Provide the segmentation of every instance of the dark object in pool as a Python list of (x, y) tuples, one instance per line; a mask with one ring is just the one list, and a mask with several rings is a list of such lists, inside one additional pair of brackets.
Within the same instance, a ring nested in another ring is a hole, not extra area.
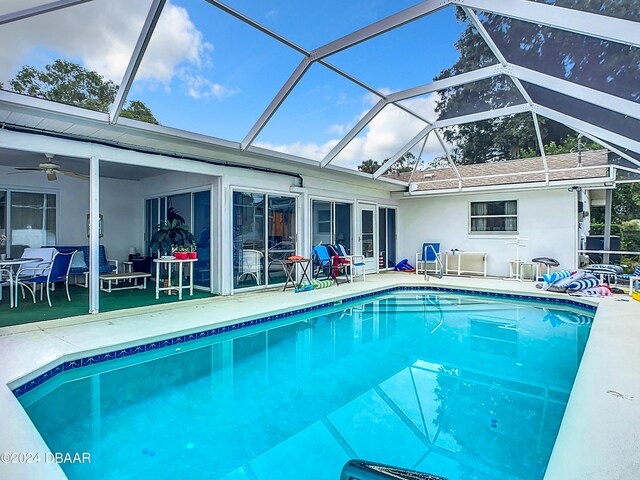
[(388, 465), (380, 464), (357, 459), (351, 459), (345, 464), (340, 475), (340, 480), (362, 479), (377, 480), (393, 479), (396, 480), (446, 480), (445, 478), (430, 474)]
[(147, 448), (143, 448), (141, 452), (144, 456), (145, 455), (149, 453), (149, 449)]

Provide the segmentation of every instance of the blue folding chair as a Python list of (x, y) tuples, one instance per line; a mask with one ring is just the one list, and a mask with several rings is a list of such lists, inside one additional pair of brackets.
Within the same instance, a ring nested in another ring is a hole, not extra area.
[[(33, 288), (32, 293), (35, 297), (35, 290), (37, 285), (46, 288), (47, 300), (51, 308), (50, 291), (50, 285), (64, 282), (68, 301), (71, 301), (68, 283), (71, 261), (75, 251), (67, 253), (56, 253), (53, 259), (52, 265), (46, 275), (38, 275), (20, 279), (21, 283), (26, 284), (31, 283)], [(42, 298), (42, 289), (41, 291), (41, 300)]]
[(313, 278), (318, 278), (321, 272), (326, 279), (330, 279), (332, 270), (332, 260), (327, 248), (325, 245), (318, 245), (312, 249), (313, 274)]

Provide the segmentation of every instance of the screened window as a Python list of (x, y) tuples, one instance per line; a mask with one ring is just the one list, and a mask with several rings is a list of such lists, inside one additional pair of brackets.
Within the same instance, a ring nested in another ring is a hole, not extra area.
[(509, 201), (471, 202), (470, 207), (470, 233), (499, 232), (507, 232), (512, 233), (517, 232), (518, 228), (517, 221), (517, 201), (513, 200)]

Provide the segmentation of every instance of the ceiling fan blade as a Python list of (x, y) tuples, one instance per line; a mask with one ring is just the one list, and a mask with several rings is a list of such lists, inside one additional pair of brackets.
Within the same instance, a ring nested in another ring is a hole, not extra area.
[[(40, 168), (24, 167), (15, 167), (14, 166), (15, 170), (22, 171), (27, 171), (25, 172), (34, 171), (40, 171)], [(15, 172), (13, 173), (17, 173), (19, 172)]]
[(48, 171), (46, 172), (47, 180), (49, 181), (53, 181), (57, 180), (57, 177), (54, 171)]
[(60, 170), (59, 173), (61, 173), (66, 176), (87, 181), (90, 180), (88, 176), (75, 173), (76, 172), (66, 171)]

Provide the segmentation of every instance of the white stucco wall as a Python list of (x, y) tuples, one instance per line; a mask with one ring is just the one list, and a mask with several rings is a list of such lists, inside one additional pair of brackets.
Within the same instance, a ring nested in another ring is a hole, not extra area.
[(453, 249), (488, 253), (487, 270), (489, 275), (508, 276), (508, 261), (515, 258), (515, 246), (504, 243), (514, 239), (513, 235), (487, 235), (469, 234), (469, 203), (473, 201), (518, 200), (518, 225), (520, 237), (529, 239), (520, 250), (520, 258), (527, 261), (539, 256), (549, 256), (557, 259), (564, 268), (576, 268), (577, 232), (577, 202), (575, 193), (562, 189), (521, 192), (470, 194), (435, 197), (406, 199), (401, 202), (399, 213), (400, 224), (399, 237), (399, 248), (400, 258), (408, 258), (411, 264), (415, 263), (415, 253), (420, 251), (423, 242), (441, 242), (441, 251)]

